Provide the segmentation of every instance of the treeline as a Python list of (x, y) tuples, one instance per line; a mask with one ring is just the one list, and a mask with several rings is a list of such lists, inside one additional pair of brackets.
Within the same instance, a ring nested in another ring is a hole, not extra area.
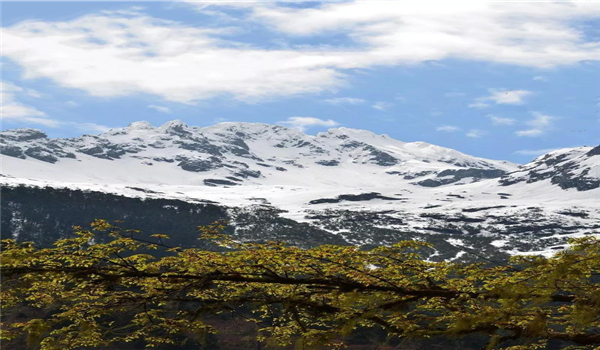
[(22, 242), (31, 241), (40, 247), (49, 247), (58, 239), (73, 237), (73, 226), (87, 225), (99, 217), (112, 221), (123, 221), (122, 226), (142, 230), (147, 233), (167, 233), (183, 247), (199, 247), (203, 244), (197, 234), (196, 226), (208, 224), (216, 220), (229, 220), (225, 209), (216, 205), (164, 199), (149, 199), (133, 198), (98, 192), (77, 190), (64, 188), (17, 186), (17, 187), (0, 187), (1, 202), (1, 229), (3, 238), (11, 237)]
[(341, 244), (345, 242), (332, 233), (279, 216), (280, 211), (270, 208), (256, 208), (251, 211), (235, 208), (231, 208), (215, 203), (186, 202), (181, 200), (154, 198), (134, 198), (108, 193), (62, 188), (23, 186), (10, 187), (2, 186), (0, 190), (1, 221), (0, 228), (3, 238), (13, 238), (20, 242), (33, 241), (40, 247), (50, 247), (57, 239), (73, 237), (73, 226), (87, 225), (98, 217), (111, 221), (121, 221), (121, 227), (134, 228), (150, 234), (159, 233), (168, 234), (177, 245), (184, 247), (207, 247), (205, 242), (199, 238), (196, 227), (215, 221), (229, 221), (236, 219), (226, 229), (227, 233), (236, 235), (239, 239), (257, 241), (272, 239), (278, 239), (300, 246), (306, 246), (322, 244)]

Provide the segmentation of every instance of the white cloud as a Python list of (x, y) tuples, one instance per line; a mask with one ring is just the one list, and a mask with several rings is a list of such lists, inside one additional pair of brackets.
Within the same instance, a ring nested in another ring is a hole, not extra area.
[(482, 97), (477, 98), (474, 103), (471, 104), (467, 107), (474, 108), (478, 108), (480, 109), (489, 107), (491, 103), (500, 104), (506, 104), (519, 105), (524, 103), (524, 97), (531, 95), (532, 91), (522, 90), (515, 90), (493, 89), (489, 89), (490, 95)]
[(214, 118), (213, 119), (213, 123), (217, 124), (218, 123), (228, 122), (229, 120), (229, 119), (222, 117), (216, 117)]
[(78, 107), (79, 105), (80, 104), (74, 101), (68, 101), (64, 103), (66, 104), (65, 105), (69, 107)]
[(106, 131), (110, 128), (94, 123), (83, 123), (62, 121), (55, 119), (49, 118), (45, 112), (41, 111), (34, 107), (26, 105), (18, 101), (18, 95), (25, 95), (38, 98), (44, 96), (34, 90), (21, 87), (6, 81), (0, 82), (0, 99), (2, 103), (0, 106), (0, 121), (16, 124), (28, 124), (39, 125), (50, 128), (69, 127), (74, 127), (80, 130), (102, 132)]
[(537, 81), (545, 82), (549, 82), (549, 78), (545, 76), (534, 76), (532, 79), (532, 80)]
[(503, 126), (514, 125), (516, 122), (516, 120), (512, 118), (500, 117), (492, 115), (488, 115), (487, 117), (491, 120), (494, 125)]
[(331, 127), (339, 125), (339, 123), (335, 121), (330, 119), (326, 120), (321, 119), (312, 117), (295, 117), (291, 117), (284, 121), (277, 122), (302, 131), (305, 131), (308, 127), (319, 126)]
[(364, 99), (356, 98), (344, 97), (341, 97), (337, 98), (333, 98), (324, 100), (326, 103), (334, 105), (346, 105), (344, 104), (351, 105), (355, 105), (362, 104), (366, 102)]
[(539, 156), (561, 148), (548, 148), (550, 149), (545, 149), (531, 150), (527, 149), (515, 151), (514, 154), (532, 156)]
[(476, 129), (470, 129), (466, 134), (467, 137), (474, 138), (479, 138), (486, 135), (488, 131)]
[(490, 105), (488, 103), (480, 102), (475, 102), (473, 103), (468, 105), (469, 108), (474, 108), (481, 109), (488, 108)]
[(534, 118), (525, 123), (529, 125), (538, 128), (548, 128), (551, 124), (556, 118), (551, 116), (545, 115), (538, 112), (533, 112)]
[(444, 97), (452, 98), (455, 97), (462, 97), (466, 95), (465, 93), (459, 92), (449, 92), (444, 94)]
[(147, 108), (153, 109), (159, 112), (171, 114), (169, 113), (172, 113), (171, 109), (167, 107), (155, 105), (148, 105)]
[(514, 104), (516, 105), (524, 103), (523, 99), (527, 96), (531, 94), (531, 91), (523, 90), (490, 90), (491, 94), (488, 99), (493, 101), (497, 104)]
[(399, 62), (421, 62), (427, 60), (438, 60), (450, 57), (538, 67), (549, 67), (586, 60), (596, 60), (597, 43), (586, 42), (584, 33), (571, 23), (576, 19), (591, 19), (599, 16), (594, 5), (589, 3), (525, 3), (513, 4), (482, 1), (476, 2), (436, 2), (434, 7), (430, 2), (396, 2), (392, 1), (372, 2), (354, 2), (325, 3), (320, 6), (301, 9), (272, 6), (258, 6), (253, 8), (252, 17), (259, 21), (266, 21), (279, 30), (285, 33), (304, 36), (336, 32), (348, 33), (349, 37), (371, 49), (370, 60), (393, 64)]
[(110, 130), (111, 128), (107, 126), (94, 123), (88, 123), (68, 122), (64, 122), (63, 125), (68, 126), (72, 126), (83, 132), (102, 133)]
[[(599, 17), (593, 3), (536, 3), (450, 2), (444, 3), (386, 2), (326, 2), (307, 8), (292, 7), (273, 3), (243, 3), (246, 12), (232, 21), (239, 29), (252, 20), (283, 39), (297, 36), (315, 36), (314, 45), (302, 45), (281, 49), (263, 48), (255, 44), (223, 39), (225, 35), (235, 35), (235, 28), (205, 28), (155, 18), (133, 11), (103, 12), (60, 22), (30, 20), (3, 28), (3, 54), (23, 67), (27, 78), (48, 78), (65, 87), (81, 89), (95, 96), (120, 96), (139, 93), (153, 94), (171, 101), (188, 103), (223, 95), (250, 102), (282, 96), (332, 91), (344, 84), (347, 75), (357, 69), (411, 64), (446, 59), (460, 59), (545, 68), (597, 59), (598, 43), (591, 41), (573, 22)], [(346, 35), (352, 45), (331, 45), (329, 33)]]
[(408, 98), (405, 96), (400, 94), (395, 97), (395, 100), (400, 102), (401, 103), (406, 103), (408, 102)]
[(545, 132), (543, 130), (537, 129), (528, 129), (524, 130), (519, 130), (515, 132), (516, 135), (522, 137), (536, 137), (541, 135)]
[(228, 34), (229, 29), (203, 29), (142, 15), (128, 16), (111, 13), (82, 16), (71, 21), (61, 22), (27, 21), (3, 29), (3, 54), (24, 67), (28, 78), (49, 78), (63, 86), (81, 89), (95, 96), (121, 96), (139, 93), (147, 93), (160, 96), (171, 101), (190, 103), (220, 95), (232, 96), (237, 99), (250, 102), (280, 96), (328, 91), (342, 85), (344, 74), (337, 69), (339, 54), (321, 49), (277, 50), (260, 49), (246, 44), (227, 41), (218, 37)]
[(532, 128), (521, 130), (515, 132), (516, 135), (522, 137), (535, 137), (540, 136), (544, 134), (552, 128), (553, 122), (558, 118), (538, 113), (540, 112), (533, 112), (533, 118), (524, 123)]
[(25, 95), (30, 96), (28, 97), (41, 98), (45, 96), (41, 93), (33, 89), (29, 88), (18, 88), (20, 89), (19, 91), (23, 93)]
[(45, 119), (46, 115), (45, 113), (31, 106), (22, 103), (17, 100), (17, 94), (26, 94), (32, 96), (26, 91), (28, 90), (9, 82), (3, 81), (0, 84), (0, 91), (2, 103), (0, 107), (0, 115), (4, 121), (29, 121), (49, 126), (53, 123), (50, 119)]
[(372, 108), (373, 108), (380, 111), (384, 111), (394, 106), (394, 104), (386, 102), (380, 101), (373, 103)]
[(440, 126), (436, 128), (437, 131), (446, 132), (455, 132), (460, 130), (460, 128), (455, 126), (447, 125), (443, 125), (445, 126)]

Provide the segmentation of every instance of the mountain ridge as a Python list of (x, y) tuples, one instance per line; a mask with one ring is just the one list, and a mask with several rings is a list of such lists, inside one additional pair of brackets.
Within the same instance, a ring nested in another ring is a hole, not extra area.
[[(425, 178), (445, 170), (471, 168), (482, 170), (498, 170), (502, 173), (516, 169), (516, 165), (506, 161), (496, 161), (470, 156), (454, 150), (422, 142), (407, 143), (393, 139), (386, 135), (378, 135), (365, 130), (343, 128), (331, 129), (313, 136), (283, 126), (258, 123), (223, 123), (206, 127), (190, 127), (181, 121), (174, 119), (156, 128), (147, 122), (135, 122), (126, 127), (113, 129), (98, 135), (86, 135), (77, 138), (59, 139), (49, 139), (40, 131), (33, 129), (18, 129), (1, 132), (2, 154), (21, 159), (33, 158), (43, 162), (54, 163), (70, 159), (86, 159), (85, 155), (107, 160), (117, 160), (123, 158), (135, 158), (145, 163), (166, 161), (177, 164), (181, 169), (200, 173), (226, 167), (234, 170), (221, 176), (241, 174), (245, 182), (249, 177), (258, 179), (262, 169), (272, 167), (286, 172), (290, 166), (301, 169), (313, 164), (332, 167), (342, 164), (368, 164), (388, 168), (387, 175), (407, 175), (413, 178)], [(401, 171), (410, 167), (410, 172)]]
[[(48, 139), (44, 133), (34, 129), (19, 129), (0, 132), (3, 171), (0, 182), (7, 199), (2, 203), (5, 231), (24, 232), (26, 226), (49, 228), (46, 234), (54, 234), (50, 228), (84, 225), (78, 218), (90, 216), (73, 200), (87, 200), (86, 208), (102, 211), (94, 202), (94, 198), (116, 203), (134, 203), (123, 198), (153, 201), (152, 212), (168, 211), (172, 217), (184, 201), (200, 208), (210, 205), (226, 213), (237, 238), (243, 240), (288, 239), (304, 246), (334, 241), (363, 246), (389, 244), (401, 239), (416, 239), (440, 242), (448, 251), (435, 253), (441, 259), (461, 259), (460, 250), (475, 246), (487, 256), (533, 253), (550, 254), (564, 247), (569, 238), (600, 233), (600, 147), (579, 147), (554, 151), (524, 165), (473, 157), (457, 151), (421, 142), (408, 143), (362, 130), (339, 128), (311, 135), (283, 126), (258, 123), (224, 123), (206, 127), (191, 127), (180, 121), (171, 121), (156, 128), (147, 122), (138, 122), (100, 134), (64, 139)], [(121, 207), (110, 214), (116, 219), (135, 218), (144, 226), (144, 213)], [(61, 212), (61, 218), (41, 217), (28, 211), (51, 212), (50, 203), (71, 208)], [(34, 204), (36, 196), (47, 198), (43, 203)], [(69, 218), (70, 211), (80, 213)]]

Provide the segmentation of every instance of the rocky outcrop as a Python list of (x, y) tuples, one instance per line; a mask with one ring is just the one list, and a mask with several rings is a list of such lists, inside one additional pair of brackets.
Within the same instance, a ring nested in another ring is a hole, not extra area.
[[(436, 174), (436, 178), (423, 180), (416, 183), (419, 185), (427, 187), (436, 187), (457, 182), (466, 178), (472, 178), (473, 181), (477, 181), (483, 179), (498, 178), (505, 174), (505, 171), (497, 169), (476, 169), (471, 168), (467, 169), (450, 169), (444, 170)], [(410, 178), (412, 176), (405, 176), (405, 179)], [(421, 176), (426, 175), (422, 172)]]
[(377, 192), (369, 192), (371, 193), (355, 194), (350, 194), (340, 195), (335, 198), (325, 198), (313, 200), (309, 201), (308, 204), (338, 203), (345, 201), (357, 202), (358, 201), (369, 201), (374, 199), (391, 200), (402, 200), (402, 198), (399, 198), (383, 196)]
[(517, 171), (508, 174), (502, 177), (499, 181), (501, 185), (508, 186), (522, 182), (529, 183), (533, 183), (546, 180), (562, 189), (575, 189), (578, 191), (585, 191), (600, 188), (600, 146), (592, 148), (586, 147), (560, 150), (554, 151), (538, 158)]

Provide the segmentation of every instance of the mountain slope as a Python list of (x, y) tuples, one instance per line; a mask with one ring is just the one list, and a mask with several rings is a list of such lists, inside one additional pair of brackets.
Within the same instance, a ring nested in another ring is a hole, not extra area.
[(579, 191), (585, 191), (594, 189), (600, 187), (600, 164), (599, 160), (600, 150), (600, 145), (594, 148), (588, 147), (581, 147), (577, 148), (556, 150), (539, 157), (519, 170), (506, 175), (499, 182), (504, 186), (509, 186), (521, 182), (532, 183), (547, 180), (563, 189), (575, 188)]
[(456, 151), (420, 142), (406, 143), (366, 131), (341, 128), (311, 136), (292, 129), (274, 125), (243, 123), (224, 123), (204, 128), (190, 127), (179, 121), (172, 121), (156, 128), (145, 122), (136, 122), (125, 128), (115, 129), (97, 136), (90, 135), (69, 139), (49, 139), (39, 131), (31, 129), (19, 129), (0, 133), (3, 154), (11, 157), (4, 160), (5, 174), (17, 177), (31, 177), (33, 173), (44, 172), (34, 178), (76, 182), (170, 184), (185, 185), (226, 185), (245, 184), (330, 186), (343, 187), (376, 186), (393, 182), (403, 183), (409, 181), (425, 186), (436, 186), (460, 181), (468, 182), (474, 179), (496, 177), (516, 169), (516, 165), (506, 162), (487, 160), (466, 155)]
[[(86, 203), (86, 208), (96, 208), (93, 198), (115, 197), (110, 201), (124, 204), (110, 217), (144, 225), (144, 212), (128, 207), (126, 197), (150, 200), (150, 211), (173, 217), (172, 208), (182, 208), (181, 202), (190, 203), (200, 216), (207, 205), (219, 207), (233, 228), (232, 234), (241, 240), (282, 239), (304, 246), (332, 242), (365, 246), (391, 243), (403, 239), (417, 239), (435, 242), (439, 248), (431, 259), (466, 259), (473, 256), (465, 253), (495, 257), (533, 252), (547, 254), (563, 248), (570, 237), (600, 234), (600, 147), (581, 147), (554, 151), (524, 166), (474, 157), (449, 149), (421, 142), (406, 143), (366, 131), (340, 128), (312, 136), (281, 126), (245, 123), (224, 123), (204, 128), (190, 127), (177, 120), (157, 127), (141, 121), (97, 136), (91, 135), (68, 139), (49, 139), (39, 131), (31, 129), (10, 130), (0, 133), (3, 168), (3, 229), (15, 233), (16, 228), (59, 227), (63, 230), (74, 225), (85, 225), (81, 218), (88, 217), (74, 197)], [(54, 212), (44, 207), (53, 202), (71, 208), (72, 218), (62, 210), (59, 219), (33, 213)], [(48, 199), (40, 206), (30, 206), (19, 192)], [(180, 218), (193, 228), (193, 216)]]

